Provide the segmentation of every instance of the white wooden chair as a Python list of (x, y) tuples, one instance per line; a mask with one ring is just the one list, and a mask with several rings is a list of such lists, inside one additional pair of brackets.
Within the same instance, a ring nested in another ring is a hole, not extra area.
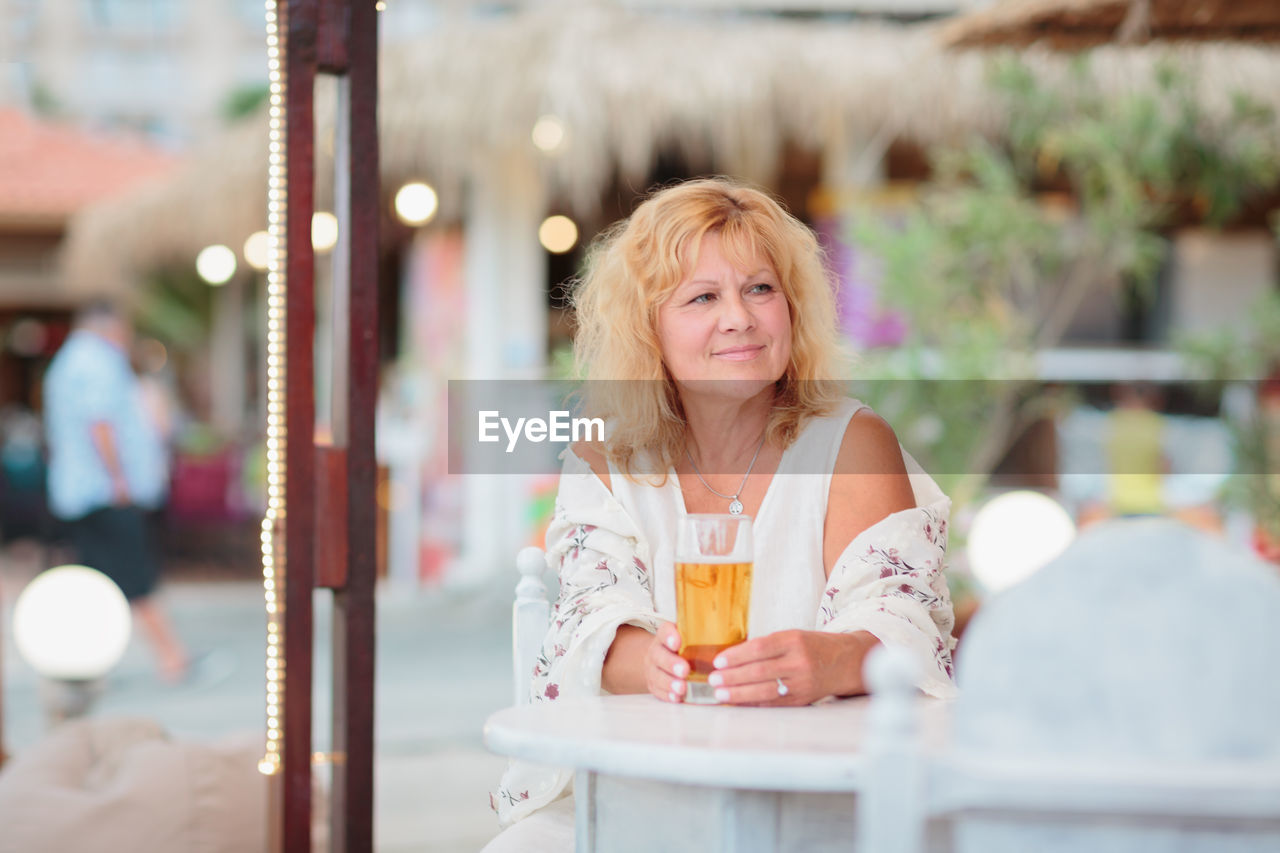
[(521, 550), (517, 556), (516, 563), (520, 577), (516, 587), (513, 609), (513, 669), (514, 705), (528, 704), (530, 700), (531, 676), (541, 645), (549, 624), (551, 608), (546, 585), (542, 578), (547, 567), (545, 552), (539, 548), (531, 546)]
[(858, 803), (858, 850), (879, 853), (1056, 851), (1217, 853), (1280, 850), (1280, 587), (1280, 572), (1193, 530), (1165, 521), (1115, 522), (1081, 537), (1058, 562), (984, 607), (966, 633), (950, 746), (942, 754), (924, 754), (916, 734), (912, 661), (884, 648), (868, 661), (867, 676), (874, 695), (867, 745), (867, 785)]

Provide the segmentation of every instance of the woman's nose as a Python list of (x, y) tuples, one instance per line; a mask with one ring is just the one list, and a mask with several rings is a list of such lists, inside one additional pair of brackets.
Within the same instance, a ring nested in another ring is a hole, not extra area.
[(721, 309), (719, 320), (719, 330), (723, 332), (742, 331), (752, 328), (754, 324), (754, 320), (747, 305), (740, 295), (732, 294), (722, 299), (720, 303)]

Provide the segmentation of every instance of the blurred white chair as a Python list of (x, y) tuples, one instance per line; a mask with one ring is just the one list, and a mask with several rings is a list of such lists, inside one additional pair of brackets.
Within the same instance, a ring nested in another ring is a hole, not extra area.
[(540, 548), (529, 546), (519, 552), (516, 562), (520, 577), (516, 587), (513, 611), (513, 667), (514, 705), (529, 704), (532, 672), (549, 624), (551, 609), (547, 588), (542, 578), (547, 566), (545, 552)]
[(874, 701), (867, 743), (867, 784), (858, 804), (858, 850), (877, 853), (1066, 851), (1156, 853), (1259, 853), (1280, 850), (1280, 632), (1280, 575), (1269, 565), (1175, 521), (1113, 521), (1086, 532), (1063, 556), (1036, 575), (985, 605), (966, 633), (950, 745), (942, 754), (925, 755), (916, 733), (912, 662), (889, 649), (879, 650), (866, 667)]

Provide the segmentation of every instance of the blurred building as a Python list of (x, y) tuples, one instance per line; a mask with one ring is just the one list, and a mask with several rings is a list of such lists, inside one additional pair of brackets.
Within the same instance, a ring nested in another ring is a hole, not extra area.
[(84, 131), (64, 125), (41, 121), (17, 109), (0, 107), (0, 543), (27, 536), (45, 537), (53, 530), (44, 502), (44, 470), (39, 412), (43, 370), (68, 333), (74, 305), (88, 295), (71, 287), (58, 268), (57, 259), (71, 217), (78, 209), (146, 180), (165, 174), (173, 164), (173, 156), (137, 139)]
[[(726, 173), (766, 186), (827, 238), (847, 233), (849, 214), (860, 206), (892, 211), (929, 178), (928, 148), (975, 135), (998, 137), (1008, 120), (988, 91), (989, 56), (940, 49), (932, 22), (969, 4), (952, 0), (810, 0), (806, 2), (633, 0), (488, 4), (389, 0), (380, 25), (386, 44), (379, 69), (383, 214), (380, 230), (380, 334), (384, 374), (379, 442), (392, 481), (378, 498), (393, 519), (389, 560), (392, 577), (481, 581), (504, 566), (526, 537), (529, 496), (544, 498), (555, 482), (503, 487), (468, 477), (465, 488), (450, 477), (442, 455), (446, 380), (535, 378), (553, 373), (568, 341), (564, 283), (578, 271), (588, 238), (629, 211), (649, 186), (701, 174)], [(263, 115), (217, 138), (162, 190), (91, 210), (78, 220), (65, 257), (68, 276), (133, 281), (141, 271), (189, 266), (204, 247), (218, 243), (235, 250), (266, 224), (267, 123)], [(1233, 313), (1269, 283), (1276, 250), (1254, 221), (1247, 233), (1173, 233), (1155, 299), (1131, 305), (1104, 293), (1083, 306), (1059, 348), (1041, 353), (1038, 374), (1045, 382), (1178, 377), (1183, 369), (1169, 345), (1171, 334), (1194, 319)], [(1251, 52), (1241, 67), (1238, 54), (1209, 47), (1193, 57), (1263, 102), (1279, 107), (1273, 55)], [(843, 293), (868, 296), (840, 306), (851, 337), (861, 344), (891, 343), (894, 330), (881, 324), (870, 286), (842, 267)], [(1098, 58), (1093, 71), (1105, 92), (1150, 85), (1160, 68), (1153, 51), (1123, 56), (1110, 52)], [(317, 92), (317, 210), (332, 209), (334, 95), (322, 85)], [(419, 182), (433, 186), (431, 211), (413, 222), (392, 209), (401, 188)], [(571, 217), (576, 237), (557, 249), (540, 239), (545, 218)], [(1027, 57), (1037, 74), (1062, 75), (1071, 58), (1036, 54)], [(1230, 256), (1231, 287), (1219, 287), (1223, 252)], [(245, 271), (245, 297), (261, 300), (256, 278)], [(322, 294), (329, 263), (316, 265)]]
[(8, 55), (19, 60), (7, 66), (0, 97), (48, 113), (80, 119), (96, 125), (134, 128), (179, 146), (217, 129), (234, 98), (265, 88), (265, 26), (262, 0), (231, 0), (215, 3), (191, 3), (180, 0), (0, 0), (0, 14), (7, 22)]
[[(139, 130), (172, 147), (186, 147), (215, 133), (233, 116), (243, 114), (264, 97), (267, 85), (264, 0), (219, 0), (213, 3), (184, 0), (0, 0), (0, 78), (0, 103), (22, 105), (34, 111), (99, 126)], [(411, 39), (438, 18), (441, 2), (392, 0), (384, 41)]]
[(92, 284), (86, 281), (82, 289), (72, 287), (60, 273), (57, 259), (71, 216), (85, 206), (169, 172), (175, 161), (171, 155), (138, 139), (94, 133), (37, 119), (19, 110), (0, 108), (0, 344), (0, 408), (10, 403), (37, 409), (38, 373), (65, 336), (72, 307), (91, 293)]

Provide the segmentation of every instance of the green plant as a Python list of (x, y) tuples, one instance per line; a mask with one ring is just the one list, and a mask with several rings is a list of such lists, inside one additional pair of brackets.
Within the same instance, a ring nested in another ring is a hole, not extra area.
[(898, 351), (865, 353), (862, 375), (904, 381), (872, 383), (865, 398), (910, 438), (923, 417), (925, 441), (912, 444), (961, 506), (974, 498), (1012, 443), (1052, 403), (1041, 393), (1034, 366), (1035, 353), (1058, 345), (1085, 298), (1097, 288), (1135, 287), (1139, 295), (1152, 280), (1165, 254), (1164, 227), (1187, 218), (1210, 224), (1226, 223), (1250, 198), (1280, 184), (1280, 150), (1274, 144), (1277, 121), (1270, 109), (1240, 95), (1224, 115), (1203, 106), (1193, 72), (1162, 65), (1150, 89), (1121, 97), (1108, 95), (1091, 75), (1084, 57), (1065, 84), (1047, 85), (1017, 58), (998, 61), (991, 69), (992, 96), (1001, 99), (1011, 120), (1000, 143), (981, 140), (933, 151), (934, 176), (920, 188), (915, 204), (891, 220), (879, 212), (856, 220), (854, 242), (878, 257), (882, 298), (907, 319), (908, 337)]
[(1235, 468), (1222, 496), (1230, 504), (1247, 510), (1258, 525), (1280, 541), (1280, 409), (1264, 404), (1260, 391), (1263, 380), (1280, 378), (1280, 293), (1271, 293), (1257, 303), (1244, 322), (1214, 331), (1180, 338), (1179, 348), (1186, 359), (1208, 383), (1205, 390), (1221, 398), (1226, 386), (1234, 385), (1241, 389), (1248, 404), (1239, 411), (1224, 412), (1225, 420), (1232, 434)]
[(212, 288), (199, 279), (194, 269), (187, 270), (172, 267), (153, 272), (140, 287), (135, 322), (140, 333), (160, 339), (169, 346), (189, 355), (207, 345), (208, 331), (212, 323)]
[(241, 86), (232, 90), (225, 96), (221, 108), (222, 117), (228, 123), (233, 123), (254, 113), (267, 101), (270, 91), (268, 85), (254, 83)]

